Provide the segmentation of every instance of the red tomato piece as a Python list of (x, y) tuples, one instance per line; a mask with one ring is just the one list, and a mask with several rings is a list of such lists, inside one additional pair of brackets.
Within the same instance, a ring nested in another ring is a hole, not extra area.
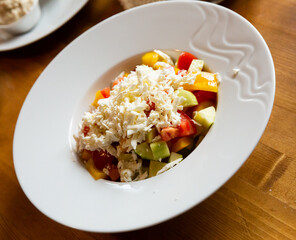
[(101, 91), (101, 92), (104, 97), (105, 98), (109, 98), (110, 96), (110, 88), (106, 88), (102, 90)]
[(160, 133), (162, 140), (166, 141), (166, 142), (171, 140), (171, 139), (175, 138), (179, 136), (179, 129), (174, 127), (167, 127), (163, 128), (160, 132)]
[(178, 60), (178, 62), (177, 67), (181, 70), (188, 70), (193, 59), (197, 59), (198, 58), (193, 55), (193, 54), (186, 52), (182, 52), (179, 57)]
[(196, 134), (197, 130), (194, 123), (188, 115), (181, 111), (177, 111), (181, 114), (181, 122), (179, 126), (178, 125), (179, 131), (179, 137), (189, 136), (192, 135)]
[(109, 176), (112, 181), (114, 181), (118, 180), (120, 176), (117, 166), (113, 164), (108, 164), (106, 167), (109, 172)]
[(116, 158), (107, 152), (102, 150), (98, 151), (97, 150), (92, 152), (92, 155), (95, 167), (98, 169), (102, 171), (106, 166), (106, 165), (111, 164), (115, 159)]
[(196, 91), (192, 93), (195, 95), (198, 102), (199, 103), (206, 101), (211, 101), (216, 102), (217, 97), (217, 93), (213, 92), (205, 91), (199, 90), (201, 91)]
[[(193, 107), (188, 107), (185, 112), (187, 116), (188, 115), (191, 119), (193, 116), (193, 112), (197, 110), (196, 109), (195, 110), (196, 106)], [(184, 112), (184, 109), (183, 110)]]
[(88, 126), (84, 126), (83, 131), (84, 137), (87, 135), (90, 129)]

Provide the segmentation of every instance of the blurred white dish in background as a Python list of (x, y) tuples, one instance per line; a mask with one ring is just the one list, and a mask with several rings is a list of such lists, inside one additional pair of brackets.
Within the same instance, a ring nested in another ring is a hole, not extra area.
[(5, 25), (10, 24), (16, 21), (22, 17), (30, 11), (32, 6), (34, 2), (34, 0), (1, 0), (0, 3), (0, 25)]
[(19, 34), (24, 33), (32, 29), (38, 22), (41, 16), (41, 12), (39, 4), (39, 0), (29, 0), (27, 1), (3, 1), (0, 3), (1, 15), (1, 20), (0, 29), (12, 34)]
[[(246, 20), (233, 11), (218, 5), (201, 1), (181, 2), (167, 1), (140, 6), (123, 12), (107, 19), (84, 33), (61, 51), (46, 68), (33, 86), (24, 103), (16, 125), (13, 147), (14, 166), (20, 185), (30, 201), (43, 213), (59, 223), (82, 230), (98, 232), (116, 232), (134, 230), (160, 223), (187, 211), (208, 197), (226, 182), (240, 167), (251, 153), (258, 142), (267, 124), (272, 109), (275, 90), (275, 74), (273, 62), (269, 49), (259, 32)], [(172, 169), (155, 177), (137, 182), (121, 183), (102, 180), (95, 181), (79, 162), (72, 150), (75, 145), (73, 136), (77, 131), (82, 115), (87, 109), (97, 90), (109, 86), (111, 80), (121, 72), (140, 63), (140, 54), (156, 49), (178, 49), (189, 52), (204, 60), (210, 69), (221, 74), (221, 81), (219, 86), (216, 122), (198, 147), (183, 161)], [(241, 69), (234, 79), (233, 68)]]
[(19, 48), (34, 42), (48, 35), (59, 28), (76, 14), (89, 0), (39, 0), (39, 4), (41, 9), (42, 14), (37, 25), (30, 31), (22, 34), (16, 35), (7, 32), (0, 28), (0, 51), (6, 51)]

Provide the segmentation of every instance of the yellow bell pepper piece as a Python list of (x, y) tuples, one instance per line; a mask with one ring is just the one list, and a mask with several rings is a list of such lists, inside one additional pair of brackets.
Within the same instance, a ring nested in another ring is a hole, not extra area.
[(200, 90), (208, 91), (213, 92), (217, 92), (218, 90), (217, 78), (216, 74), (207, 72), (200, 72), (202, 73), (198, 74), (194, 83), (195, 84), (184, 84), (183, 86), (185, 90), (193, 91)]
[(124, 77), (126, 77), (130, 74), (126, 72), (125, 72), (124, 75)]
[(178, 73), (180, 69), (176, 67), (173, 69), (175, 70), (175, 74), (179, 74)]
[(89, 160), (85, 162), (85, 166), (86, 168), (95, 180), (102, 179), (106, 179), (108, 176), (103, 172), (97, 169), (94, 165), (93, 159), (92, 158), (90, 159)]
[(92, 104), (93, 106), (98, 107), (98, 100), (105, 98), (104, 97), (101, 92), (101, 90), (100, 90), (98, 91), (97, 91), (95, 99)]
[(191, 145), (192, 143), (193, 145), (193, 141), (194, 141), (192, 137), (183, 137), (179, 139), (172, 145), (171, 150), (173, 152), (177, 152)]
[(142, 57), (142, 64), (147, 65), (150, 67), (153, 67), (156, 62), (158, 62), (159, 58), (159, 55), (157, 53), (153, 52), (149, 52), (145, 54)]
[(81, 156), (82, 160), (86, 160), (85, 161), (89, 160), (92, 156), (92, 155), (91, 151), (84, 149), (81, 154)]

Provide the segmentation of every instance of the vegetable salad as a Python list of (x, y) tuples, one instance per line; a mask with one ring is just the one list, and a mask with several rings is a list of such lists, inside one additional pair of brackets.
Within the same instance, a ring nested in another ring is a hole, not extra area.
[(179, 163), (196, 148), (215, 121), (219, 74), (205, 71), (204, 61), (187, 52), (181, 52), (176, 62), (165, 52), (157, 50), (143, 54), (141, 64), (135, 67), (134, 71), (120, 73), (112, 82), (109, 87), (97, 91), (89, 110), (83, 115), (78, 134), (74, 136), (77, 143), (77, 152), (83, 164), (94, 179), (105, 179), (125, 182), (141, 180), (161, 174)]

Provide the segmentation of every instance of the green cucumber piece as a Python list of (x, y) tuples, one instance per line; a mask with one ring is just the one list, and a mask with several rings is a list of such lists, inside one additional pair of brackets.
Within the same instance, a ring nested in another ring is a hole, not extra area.
[(147, 131), (147, 137), (146, 138), (148, 143), (151, 143), (153, 139), (157, 136), (157, 132), (156, 128), (152, 128), (148, 133)]
[(180, 154), (173, 152), (172, 151), (170, 157), (168, 161), (169, 163), (181, 158), (183, 159), (183, 156)]
[(170, 151), (166, 142), (164, 141), (160, 141), (152, 143), (151, 142), (150, 147), (153, 155), (153, 159), (157, 161), (161, 160), (162, 159), (170, 156)]
[(177, 89), (179, 90), (176, 90), (178, 96), (181, 97), (185, 98), (185, 99), (182, 103), (181, 105), (184, 107), (192, 107), (198, 105), (198, 104), (197, 100), (195, 96), (192, 92), (185, 90), (181, 89)]
[(149, 145), (147, 142), (143, 142), (143, 143), (137, 145), (136, 149), (135, 150), (136, 153), (143, 159), (153, 160), (154, 158), (153, 154)]
[(121, 153), (119, 157), (119, 160), (128, 161), (134, 160), (133, 159), (133, 157), (131, 153)]
[(157, 172), (163, 168), (166, 164), (166, 163), (155, 161), (150, 161), (149, 170), (149, 177), (151, 177), (156, 176)]
[(215, 108), (213, 106), (209, 106), (211, 107), (208, 107), (199, 111), (194, 112), (194, 116), (193, 118), (196, 122), (200, 124), (206, 128), (208, 128), (214, 123), (215, 119), (216, 111), (215, 113)]

